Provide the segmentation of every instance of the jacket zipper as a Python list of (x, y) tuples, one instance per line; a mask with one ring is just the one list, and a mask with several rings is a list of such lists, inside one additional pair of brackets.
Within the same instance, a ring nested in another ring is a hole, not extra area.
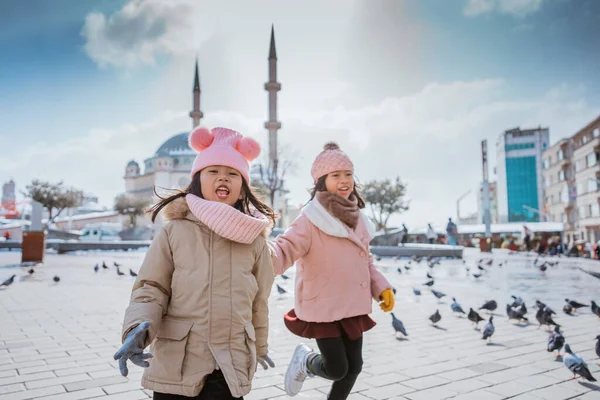
[[(213, 253), (214, 251), (213, 234), (213, 230), (210, 231), (209, 242), (210, 253), (209, 259), (210, 257), (209, 272), (209, 309), (208, 307), (209, 313), (209, 321), (208, 319), (209, 327), (209, 335), (208, 340), (211, 341), (212, 335), (212, 285), (214, 261)], [(216, 370), (220, 369), (218, 362), (216, 362)]]

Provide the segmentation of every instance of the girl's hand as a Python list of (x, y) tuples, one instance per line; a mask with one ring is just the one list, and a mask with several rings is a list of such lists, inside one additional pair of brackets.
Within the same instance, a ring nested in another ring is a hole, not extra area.
[(119, 366), (121, 374), (124, 376), (128, 376), (127, 360), (128, 360), (141, 367), (145, 368), (149, 367), (148, 359), (152, 358), (152, 354), (148, 353), (143, 353), (144, 346), (149, 326), (149, 322), (146, 321), (141, 323), (129, 332), (121, 348), (115, 353), (114, 358), (115, 360), (119, 360)]
[(392, 289), (387, 288), (380, 295), (382, 302), (379, 303), (381, 309), (385, 312), (389, 312), (393, 310), (395, 302), (394, 295)]
[(258, 359), (258, 363), (262, 366), (264, 370), (267, 370), (269, 367), (274, 368), (275, 366), (274, 362), (272, 361), (268, 355), (263, 355), (265, 356), (259, 356)]

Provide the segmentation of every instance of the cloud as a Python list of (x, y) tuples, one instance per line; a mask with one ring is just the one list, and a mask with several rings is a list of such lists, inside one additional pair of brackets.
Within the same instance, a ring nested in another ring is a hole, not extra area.
[(468, 0), (463, 13), (468, 16), (474, 16), (491, 13), (495, 11), (505, 14), (511, 15), (515, 17), (522, 18), (538, 11), (541, 7), (544, 0)]
[(102, 67), (108, 66), (123, 67), (132, 67), (142, 64), (153, 64), (158, 56), (162, 54), (171, 54), (189, 51), (210, 36), (213, 24), (208, 20), (198, 15), (197, 10), (189, 0), (177, 0), (166, 2), (158, 0), (132, 0), (120, 10), (109, 16), (95, 12), (87, 15), (81, 33), (85, 40), (84, 48), (89, 57)]
[[(469, 189), (475, 189), (481, 179), (480, 141), (487, 138), (490, 158), (490, 177), (495, 163), (495, 145), (498, 135), (507, 129), (515, 127), (550, 126), (552, 142), (574, 133), (598, 115), (598, 104), (590, 105), (584, 99), (581, 87), (558, 86), (537, 97), (506, 97), (511, 85), (501, 79), (429, 83), (420, 91), (401, 97), (390, 97), (378, 103), (356, 108), (337, 107), (330, 110), (289, 109), (282, 118), (283, 127), (279, 136), (284, 156), (294, 161), (296, 169), (287, 180), (292, 205), (302, 203), (308, 199), (306, 190), (311, 186), (310, 169), (312, 161), (326, 141), (336, 141), (354, 160), (357, 176), (362, 182), (399, 175), (408, 185), (408, 197), (412, 200), (410, 211), (392, 219), (393, 224), (405, 222), (411, 227), (424, 226), (428, 221), (442, 225), (447, 217), (455, 214), (456, 199)], [(124, 191), (123, 175), (126, 163), (132, 158), (140, 162), (154, 154), (159, 145), (173, 135), (189, 129), (190, 121), (186, 111), (167, 111), (153, 120), (142, 123), (124, 125), (114, 130), (94, 129), (79, 138), (56, 143), (41, 143), (20, 154), (5, 153), (0, 159), (0, 175), (14, 177), (20, 189), (34, 178), (53, 180), (63, 179), (65, 183), (98, 195), (102, 204), (110, 206), (115, 196)], [(267, 138), (262, 116), (254, 118), (240, 113), (219, 111), (207, 112), (203, 124), (207, 126), (229, 126), (259, 140), (265, 150)], [(474, 192), (461, 204), (464, 212), (477, 210)]]

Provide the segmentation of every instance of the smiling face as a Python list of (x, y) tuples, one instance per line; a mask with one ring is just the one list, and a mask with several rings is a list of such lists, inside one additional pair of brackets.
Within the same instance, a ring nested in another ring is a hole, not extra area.
[(201, 170), (200, 175), (200, 179), (202, 195), (204, 199), (223, 203), (233, 206), (236, 202), (242, 198), (242, 176), (238, 171), (232, 168), (224, 166), (210, 166)]
[(327, 175), (325, 182), (326, 188), (328, 192), (336, 193), (347, 199), (353, 191), (354, 187), (354, 183), (353, 172), (349, 170), (342, 170), (340, 171), (335, 171)]

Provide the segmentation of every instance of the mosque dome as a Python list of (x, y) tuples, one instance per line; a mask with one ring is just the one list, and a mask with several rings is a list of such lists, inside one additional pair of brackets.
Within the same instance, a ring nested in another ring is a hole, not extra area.
[(155, 157), (161, 157), (181, 155), (194, 155), (196, 154), (193, 149), (190, 148), (188, 141), (189, 132), (185, 132), (174, 135), (163, 143), (158, 149), (155, 154)]

